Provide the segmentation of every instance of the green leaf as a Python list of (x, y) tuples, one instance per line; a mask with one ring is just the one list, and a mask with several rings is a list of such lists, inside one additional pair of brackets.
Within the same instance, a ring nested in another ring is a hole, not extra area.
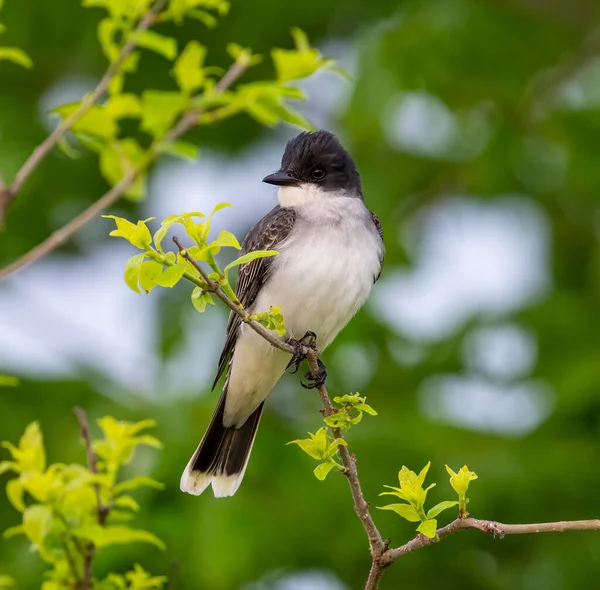
[(199, 155), (199, 147), (190, 142), (182, 140), (176, 140), (174, 141), (170, 141), (159, 147), (159, 152), (164, 153), (192, 161), (197, 160)]
[(5, 575), (0, 575), (0, 590), (17, 590), (17, 587), (15, 582), (14, 579), (9, 576)]
[(398, 503), (379, 507), (378, 508), (382, 510), (390, 510), (395, 512), (410, 522), (419, 522), (421, 519), (419, 515), (413, 506), (409, 504)]
[(131, 238), (133, 234), (136, 230), (136, 225), (125, 219), (112, 215), (102, 215), (103, 218), (108, 219), (114, 219), (117, 229), (110, 232), (109, 236), (120, 237), (125, 239), (131, 243)]
[(162, 265), (159, 263), (152, 260), (149, 260), (142, 263), (139, 276), (139, 285), (148, 293), (157, 285), (162, 272)]
[(206, 48), (196, 41), (191, 41), (186, 46), (175, 63), (173, 70), (177, 83), (183, 92), (190, 94), (201, 87), (205, 80), (205, 74), (203, 68), (206, 52)]
[(220, 247), (232, 247), (238, 250), (242, 249), (235, 235), (230, 232), (225, 230), (221, 230), (217, 238), (211, 245), (216, 245)]
[(23, 484), (20, 479), (14, 479), (7, 482), (6, 487), (6, 491), (7, 497), (9, 501), (14, 508), (20, 512), (24, 512), (26, 507), (25, 506), (23, 498), (24, 496), (24, 488)]
[(245, 264), (257, 259), (274, 256), (279, 254), (279, 252), (272, 250), (258, 250), (249, 252), (238, 258), (230, 263), (226, 266), (224, 272), (226, 278), (230, 270), (235, 267)]
[(140, 508), (138, 503), (135, 499), (128, 495), (122, 495), (114, 500), (114, 506), (121, 508), (126, 508), (131, 510), (138, 513)]
[(137, 542), (141, 542), (153, 544), (163, 551), (166, 548), (162, 540), (152, 533), (144, 530), (135, 529), (122, 525), (110, 525), (103, 527), (95, 525), (77, 531), (77, 535), (90, 540), (99, 548), (119, 544), (127, 544)]
[(317, 478), (321, 481), (323, 481), (331, 470), (336, 466), (333, 462), (325, 462), (320, 464), (314, 469), (314, 473)]
[(106, 112), (115, 119), (128, 118), (136, 118), (140, 116), (142, 112), (142, 109), (140, 100), (136, 95), (128, 93), (129, 94), (118, 94), (110, 97), (104, 106)]
[(289, 50), (276, 48), (271, 51), (271, 55), (277, 72), (277, 77), (280, 82), (285, 82), (308, 77), (327, 64), (327, 60), (323, 59), (318, 50), (310, 47), (306, 36), (300, 29), (294, 28), (292, 32), (296, 45), (296, 50)]
[(177, 92), (173, 92), (149, 90), (143, 93), (142, 98), (142, 114), (141, 129), (156, 137), (162, 137), (172, 126), (179, 114), (181, 114), (186, 107), (188, 101), (186, 97)]
[(127, 587), (128, 590), (161, 590), (168, 579), (166, 576), (157, 576), (153, 577), (142, 568), (139, 564), (135, 564), (134, 570), (125, 573), (125, 578), (129, 583)]
[(416, 530), (429, 538), (433, 539), (436, 538), (437, 522), (435, 519), (431, 519), (422, 522), (417, 528)]
[(160, 490), (164, 489), (164, 484), (147, 476), (138, 476), (120, 483), (119, 483), (114, 486), (114, 493), (117, 495), (127, 491), (133, 491), (142, 487), (151, 487)]
[(136, 293), (141, 294), (138, 286), (141, 268), (146, 253), (141, 253), (130, 258), (126, 263), (124, 274), (125, 283)]
[(122, 27), (121, 23), (117, 20), (108, 17), (101, 20), (98, 25), (97, 32), (99, 41), (103, 51), (108, 60), (112, 63), (118, 58), (120, 51), (119, 45), (115, 41), (115, 35)]
[(162, 35), (150, 30), (146, 30), (142, 31), (135, 31), (132, 36), (138, 45), (155, 52), (172, 61), (177, 55), (177, 41), (173, 38)]
[[(104, 107), (100, 105), (93, 105), (72, 125), (72, 131), (78, 134), (89, 135), (93, 137), (107, 140), (116, 137), (119, 130), (115, 120), (109, 111)], [(59, 115), (62, 119), (66, 119), (80, 107), (81, 102), (67, 104), (54, 108), (51, 112)]]
[[(132, 138), (124, 138), (126, 139), (111, 141), (100, 153), (100, 170), (105, 179), (113, 186), (119, 182), (124, 176), (140, 166), (143, 161), (145, 153), (136, 140)], [(146, 194), (146, 171), (139, 170), (134, 181), (124, 193), (133, 200), (140, 200)]]
[(427, 513), (427, 518), (430, 519), (434, 518), (440, 514), (443, 511), (454, 506), (458, 505), (458, 501), (442, 501), (430, 509)]
[(10, 61), (23, 67), (27, 69), (32, 69), (33, 63), (30, 57), (22, 50), (18, 48), (14, 47), (0, 47), (0, 61), (5, 60)]
[(158, 280), (158, 284), (163, 287), (172, 288), (180, 280), (183, 275), (185, 271), (185, 266), (181, 265), (174, 265), (166, 268), (163, 273), (159, 276)]
[(471, 481), (478, 479), (478, 477), (476, 473), (469, 470), (466, 464), (456, 473), (446, 464), (446, 469), (450, 477), (450, 484), (459, 496), (465, 496)]
[(377, 413), (370, 405), (364, 403), (360, 403), (355, 406), (355, 409), (362, 411), (374, 416), (378, 414)]
[(21, 534), (24, 534), (24, 530), (23, 525), (18, 525), (9, 528), (4, 531), (3, 536), (6, 539), (8, 539)]
[(205, 311), (207, 305), (215, 305), (215, 304), (210, 293), (204, 291), (199, 287), (195, 287), (193, 291), (191, 296), (192, 302), (195, 308), (201, 313)]
[(0, 375), (0, 387), (14, 387), (18, 386), (19, 382), (19, 380), (17, 377), (4, 375)]
[(23, 515), (23, 532), (33, 544), (35, 544), (41, 552), (45, 539), (50, 532), (54, 518), (52, 508), (48, 506), (38, 504), (34, 504), (26, 509)]

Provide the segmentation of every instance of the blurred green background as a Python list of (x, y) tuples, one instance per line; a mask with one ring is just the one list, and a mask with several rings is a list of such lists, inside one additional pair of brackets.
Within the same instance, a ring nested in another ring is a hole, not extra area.
[[(366, 497), (376, 506), (383, 483), (393, 485), (402, 463), (417, 471), (430, 459), (431, 503), (452, 497), (443, 465), (469, 465), (481, 478), (472, 485), (470, 508), (474, 516), (512, 523), (597, 517), (600, 449), (600, 156), (600, 8), (595, 0), (483, 0), (234, 2), (229, 15), (212, 31), (195, 22), (169, 31), (183, 42), (195, 37), (208, 46), (213, 63), (226, 66), (225, 43), (234, 41), (266, 54), (272, 46), (290, 47), (289, 27), (300, 26), (323, 52), (338, 59), (353, 75), (352, 83), (325, 74), (306, 84), (312, 100), (303, 110), (318, 125), (336, 131), (358, 162), (367, 203), (383, 219), (387, 249), (386, 266), (370, 301), (325, 354), (331, 394), (360, 390), (380, 413), (349, 433)], [(40, 419), (51, 462), (85, 461), (71, 407), (81, 404), (93, 419), (109, 413), (120, 419), (156, 418), (164, 452), (139, 453), (131, 471), (147, 472), (168, 485), (165, 492), (145, 491), (137, 524), (158, 534), (169, 546), (166, 554), (142, 545), (113, 550), (97, 563), (98, 572), (123, 571), (137, 561), (156, 574), (167, 572), (173, 559), (180, 565), (180, 589), (331, 590), (361, 588), (370, 564), (365, 534), (353, 511), (345, 479), (333, 473), (323, 484), (312, 476), (313, 460), (285, 443), (319, 427), (318, 395), (300, 389), (297, 376), (286, 376), (270, 399), (242, 488), (233, 499), (193, 498), (178, 491), (180, 473), (204, 431), (218, 395), (208, 392), (224, 336), (225, 312), (218, 307), (201, 316), (191, 307), (187, 286), (141, 298), (126, 288), (121, 271), (131, 249), (108, 237), (110, 223), (100, 220), (85, 227), (65, 249), (0, 283), (0, 372), (22, 377), (20, 388), (0, 388), (0, 439), (16, 441), (29, 421)], [(106, 66), (95, 35), (102, 12), (73, 2), (7, 1), (1, 16), (8, 28), (1, 44), (22, 46), (36, 63), (31, 72), (0, 62), (0, 171), (8, 180), (51, 128), (47, 110), (89, 91)], [(539, 589), (598, 588), (600, 535), (587, 532), (495, 539), (467, 531), (401, 560), (386, 572), (381, 588)], [(209, 208), (222, 200), (235, 204), (216, 222), (242, 236), (275, 202), (274, 190), (259, 181), (275, 168), (292, 129), (266, 129), (244, 117), (191, 135), (203, 148), (197, 164), (165, 160), (152, 172), (149, 199), (138, 205), (122, 201), (110, 212), (134, 219)], [(42, 164), (11, 207), (0, 240), (0, 263), (9, 263), (88, 206), (107, 189), (92, 154), (73, 161), (56, 151)], [(22, 590), (38, 588), (43, 565), (21, 539), (0, 540), (0, 572), (16, 577)], [(145, 52), (139, 72), (128, 81), (129, 90), (172, 87), (168, 61)], [(413, 537), (413, 526), (393, 513), (373, 511), (382, 534), (398, 545)], [(0, 494), (0, 530), (16, 524), (20, 517)], [(248, 77), (270, 75), (268, 60)]]

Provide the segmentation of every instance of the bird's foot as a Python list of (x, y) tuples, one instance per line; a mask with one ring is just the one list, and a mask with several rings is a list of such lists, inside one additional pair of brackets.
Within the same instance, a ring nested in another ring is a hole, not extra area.
[(294, 347), (295, 351), (290, 361), (286, 367), (286, 370), (292, 366), (294, 366), (292, 373), (296, 373), (298, 371), (300, 363), (306, 358), (305, 349), (306, 347), (316, 349), (316, 334), (308, 330), (301, 339), (297, 340), (290, 338), (286, 338), (286, 342), (290, 345)]
[(306, 372), (305, 379), (309, 382), (305, 384), (301, 381), (301, 386), (306, 389), (312, 389), (321, 387), (325, 383), (327, 376), (327, 370), (323, 362), (319, 359), (317, 359), (318, 369), (315, 375), (310, 370), (307, 374)]

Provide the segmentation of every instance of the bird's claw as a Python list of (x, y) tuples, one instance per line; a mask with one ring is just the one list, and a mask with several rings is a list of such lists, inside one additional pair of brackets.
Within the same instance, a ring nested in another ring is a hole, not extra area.
[(291, 359), (286, 367), (286, 370), (292, 366), (294, 366), (292, 374), (297, 372), (301, 363), (305, 357), (305, 347), (316, 349), (316, 334), (311, 331), (307, 331), (301, 339), (297, 340), (290, 338), (286, 338), (286, 342), (290, 345), (294, 347), (295, 351)]
[(317, 359), (318, 369), (316, 375), (311, 372), (306, 373), (305, 378), (309, 383), (304, 384), (301, 380), (301, 386), (306, 389), (311, 389), (318, 388), (325, 384), (327, 376), (327, 370), (323, 362), (319, 359)]

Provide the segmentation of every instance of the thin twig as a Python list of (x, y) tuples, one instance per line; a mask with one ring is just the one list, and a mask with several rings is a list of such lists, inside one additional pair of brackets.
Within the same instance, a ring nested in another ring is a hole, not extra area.
[[(150, 148), (147, 156), (140, 165), (132, 169), (113, 187), (97, 201), (60, 229), (54, 232), (45, 240), (14, 262), (0, 269), (0, 280), (16, 271), (27, 266), (40, 259), (63, 244), (74, 234), (90, 221), (119, 199), (133, 183), (141, 172), (153, 161), (165, 144), (177, 139), (190, 129), (196, 125), (202, 109), (193, 109), (183, 114), (177, 125), (158, 142)], [(225, 91), (248, 67), (234, 63), (215, 88), (219, 93)]]
[[(81, 407), (75, 407), (74, 411), (79, 424), (80, 433), (85, 445), (89, 471), (95, 475), (98, 474), (96, 454), (94, 452), (86, 413)], [(83, 572), (82, 579), (77, 590), (90, 590), (92, 587), (92, 570), (93, 562), (96, 552), (95, 544), (91, 543), (83, 550)], [(100, 526), (104, 526), (110, 511), (110, 507), (102, 502), (100, 485), (97, 482), (93, 484), (95, 489), (97, 501), (97, 518)]]
[[(85, 445), (87, 458), (88, 468), (94, 475), (98, 474), (96, 454), (93, 449), (86, 413), (81, 407), (75, 407), (74, 412), (78, 421), (81, 435)], [(104, 504), (101, 497), (101, 490), (100, 485), (96, 482), (94, 484), (97, 500), (98, 523), (102, 526), (105, 524), (110, 508), (109, 506)]]
[[(246, 323), (260, 335), (275, 347), (285, 352), (292, 354), (296, 352), (295, 348), (284, 340), (275, 335), (257, 322), (251, 319), (250, 315), (240, 306), (235, 304), (222, 289), (219, 284), (211, 280), (208, 275), (202, 267), (188, 252), (182, 245), (177, 237), (173, 237), (173, 241), (177, 246), (182, 257), (189, 261), (198, 271), (200, 275), (207, 285), (207, 290), (213, 293)], [(305, 353), (308, 354), (311, 349), (305, 346)]]
[(143, 16), (134, 32), (122, 48), (118, 57), (111, 63), (98, 84), (81, 102), (78, 108), (69, 116), (60, 122), (54, 130), (32, 153), (19, 170), (9, 188), (0, 192), (0, 225), (2, 224), (6, 206), (17, 196), (26, 180), (66, 133), (105, 93), (116, 74), (117, 75), (123, 64), (137, 46), (136, 33), (147, 30), (154, 24), (159, 13), (166, 4), (166, 0), (157, 0), (152, 9)]

